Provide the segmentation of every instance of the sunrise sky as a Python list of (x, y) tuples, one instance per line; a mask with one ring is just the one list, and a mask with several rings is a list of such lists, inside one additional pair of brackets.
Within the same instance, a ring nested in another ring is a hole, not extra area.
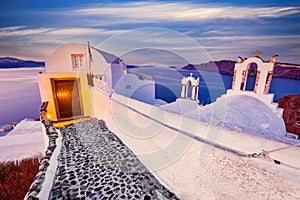
[[(229, 59), (236, 60), (237, 56), (248, 57), (257, 49), (263, 52), (262, 58), (268, 59), (275, 54), (279, 54), (278, 61), (300, 64), (300, 2), (295, 0), (287, 1), (256, 0), (252, 1), (210, 1), (206, 0), (194, 1), (119, 1), (75, 0), (53, 0), (49, 1), (31, 0), (2, 0), (0, 10), (0, 57), (11, 56), (25, 59), (46, 60), (57, 47), (67, 43), (85, 43), (89, 41), (91, 45), (116, 54), (116, 49), (136, 49), (136, 43), (144, 43), (137, 47), (165, 49), (165, 42), (174, 42), (172, 48), (177, 51), (184, 51), (192, 56), (197, 56), (197, 52), (193, 51), (193, 45), (187, 44), (183, 38), (189, 38), (203, 48), (212, 60)], [(133, 37), (122, 40), (112, 39), (111, 36), (118, 37), (124, 33)], [(107, 41), (105, 45), (101, 45), (102, 41)]]

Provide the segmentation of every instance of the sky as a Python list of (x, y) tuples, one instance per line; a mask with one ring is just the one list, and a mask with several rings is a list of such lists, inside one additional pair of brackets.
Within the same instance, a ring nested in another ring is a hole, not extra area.
[[(210, 1), (206, 0), (194, 1), (137, 1), (61, 0), (42, 1), (38, 0), (2, 0), (0, 10), (0, 57), (10, 56), (19, 58), (45, 61), (57, 47), (67, 43), (79, 43), (86, 44), (88, 40), (92, 46), (115, 54), (119, 56), (127, 55), (127, 64), (131, 64), (134, 60), (140, 60), (149, 56), (149, 52), (154, 53), (151, 57), (155, 63), (160, 63), (167, 59), (161, 52), (169, 52), (192, 63), (200, 63), (209, 60), (220, 60), (225, 59), (236, 60), (238, 56), (249, 57), (257, 49), (264, 53), (260, 56), (266, 60), (278, 53), (278, 62), (284, 62), (300, 64), (300, 2), (295, 0), (287, 1), (258, 0), (246, 1)], [(151, 63), (148, 57), (147, 64)], [(178, 64), (174, 60), (174, 65)]]

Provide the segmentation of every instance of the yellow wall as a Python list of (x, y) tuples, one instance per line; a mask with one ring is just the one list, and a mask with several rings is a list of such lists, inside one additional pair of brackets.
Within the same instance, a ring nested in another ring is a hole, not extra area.
[(54, 100), (54, 98), (51, 81), (52, 78), (58, 79), (69, 78), (75, 78), (79, 79), (80, 86), (81, 102), (82, 102), (83, 114), (85, 116), (91, 116), (91, 112), (92, 108), (91, 103), (91, 90), (88, 85), (87, 81), (87, 77), (85, 73), (69, 73), (65, 74), (39, 74), (38, 77), (39, 88), (42, 102), (47, 101), (49, 102), (47, 111), (51, 116), (51, 120), (54, 121), (58, 121), (57, 117), (55, 105)]

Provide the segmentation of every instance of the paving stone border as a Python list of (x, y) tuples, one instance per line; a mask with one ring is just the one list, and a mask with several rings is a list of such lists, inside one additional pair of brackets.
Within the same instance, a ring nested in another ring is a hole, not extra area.
[(62, 141), (61, 150), (57, 160), (59, 160), (55, 176), (49, 198), (54, 200), (67, 199), (91, 199), (95, 200), (100, 199), (122, 199), (127, 200), (134, 199), (155, 200), (178, 199), (175, 194), (162, 185), (130, 149), (112, 132), (108, 129), (104, 121), (93, 118), (70, 125), (61, 129)]
[[(174, 193), (170, 191), (157, 180), (153, 175), (140, 161), (137, 157), (116, 135), (109, 130), (103, 120), (99, 120), (94, 118), (72, 124), (61, 129), (62, 139), (62, 145), (58, 160), (59, 160), (49, 197), (49, 199), (124, 199), (142, 199), (146, 200), (155, 199), (178, 199)], [(50, 160), (57, 145), (58, 133), (51, 122), (47, 118), (47, 102), (41, 106), (40, 115), (40, 119), (45, 127), (49, 142), (45, 155), (40, 165), (38, 174), (36, 176), (25, 197), (26, 200), (38, 200), (46, 175), (47, 170), (50, 164)]]
[(33, 181), (26, 195), (25, 199), (32, 200), (40, 199), (38, 197), (38, 196), (42, 188), (42, 186), (45, 180), (45, 177), (47, 169), (50, 164), (50, 159), (57, 145), (56, 144), (56, 139), (58, 138), (58, 134), (52, 123), (48, 120), (46, 116), (47, 112), (47, 108), (48, 102), (44, 102), (41, 107), (40, 114), (40, 120), (43, 124), (45, 126), (47, 137), (48, 135), (49, 141), (48, 146), (43, 159), (39, 167), (39, 171)]

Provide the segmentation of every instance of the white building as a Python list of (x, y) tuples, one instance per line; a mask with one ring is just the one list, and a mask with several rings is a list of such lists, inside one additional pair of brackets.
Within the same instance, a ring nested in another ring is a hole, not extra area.
[[(283, 110), (278, 108), (278, 105), (275, 103), (273, 103), (274, 95), (269, 93), (269, 89), (271, 84), (274, 66), (275, 60), (277, 58), (277, 54), (268, 61), (263, 61), (263, 59), (257, 56), (246, 59), (238, 58), (238, 63), (235, 64), (234, 74), (233, 79), (232, 85), (232, 89), (227, 91), (227, 95), (232, 95), (239, 94), (248, 95), (258, 99), (263, 102), (270, 107), (273, 111), (275, 113), (280, 117), (282, 116)], [(255, 63), (257, 66), (257, 70), (256, 77), (255, 86), (253, 91), (246, 91), (245, 89), (247, 84), (247, 80), (250, 68), (250, 63)]]
[(57, 49), (46, 62), (46, 73), (38, 75), (39, 86), (42, 102), (48, 101), (48, 112), (49, 118), (54, 121), (93, 115), (92, 114), (92, 109), (91, 92), (93, 89), (88, 82), (92, 79), (91, 73), (100, 82), (95, 84), (103, 91), (110, 95), (113, 87), (124, 73), (125, 67), (124, 63), (120, 59), (113, 55), (93, 48), (88, 48), (88, 45), (74, 44), (67, 44)]
[[(197, 191), (206, 191), (206, 186), (200, 190), (198, 185), (211, 183), (213, 176), (208, 176), (204, 181), (202, 176), (211, 166), (205, 159), (215, 146), (225, 150), (224, 157), (230, 151), (242, 155), (247, 159), (254, 153), (281, 148), (286, 148), (287, 144), (273, 139), (284, 140), (282, 133), (284, 126), (280, 113), (273, 101), (273, 96), (268, 91), (271, 78), (269, 74), (273, 67), (274, 62), (268, 63), (264, 62), (259, 58), (255, 57), (240, 61), (235, 67), (235, 80), (233, 84), (233, 88), (211, 105), (201, 106), (197, 100), (199, 80), (189, 76), (182, 79), (182, 87), (181, 97), (175, 102), (162, 106), (156, 106), (154, 81), (150, 78), (128, 73), (122, 60), (112, 55), (93, 48), (89, 49), (87, 45), (73, 44), (68, 44), (57, 49), (46, 63), (46, 73), (38, 75), (39, 85), (42, 101), (48, 101), (48, 113), (51, 120), (56, 121), (86, 116), (94, 117), (104, 120), (109, 129), (117, 135), (162, 182), (166, 183), (179, 197), (193, 199), (197, 196), (201, 199), (203, 195)], [(244, 91), (248, 67), (251, 62), (257, 63), (259, 72), (256, 91)], [(280, 163), (284, 163), (293, 167), (299, 167), (299, 159), (287, 159), (286, 153), (280, 154), (273, 153), (269, 155), (269, 160), (273, 159)], [(299, 148), (295, 146), (286, 150), (296, 155), (292, 158), (298, 156)], [(252, 131), (258, 130), (261, 136), (269, 135), (272, 140), (267, 137), (260, 137), (248, 133)], [(93, 82), (88, 83), (88, 79), (92, 78)], [(224, 169), (224, 175), (229, 171)], [(279, 133), (274, 132), (278, 127)]]
[[(155, 83), (151, 77), (137, 73), (128, 73), (126, 66), (122, 60), (116, 56), (89, 46), (90, 45), (72, 44), (67, 44), (57, 49), (52, 55), (46, 63), (46, 74), (39, 74), (38, 78), (41, 96), (43, 102), (48, 101), (48, 116), (53, 121), (65, 120), (87, 116), (103, 117), (103, 110), (108, 109), (103, 107), (104, 98), (118, 102), (123, 105), (147, 115), (145, 108), (149, 105), (158, 105), (163, 103), (159, 100), (155, 99)], [(276, 103), (273, 103), (274, 94), (268, 94), (271, 82), (274, 64), (276, 56), (267, 62), (263, 61), (260, 57), (256, 56), (246, 59), (239, 58), (235, 66), (232, 88), (215, 102), (209, 105), (201, 106), (198, 100), (199, 86), (199, 78), (195, 79), (191, 74), (187, 77), (183, 77), (181, 81), (181, 92), (180, 96), (176, 101), (169, 104), (164, 104), (159, 107), (152, 108), (156, 113), (165, 112), (170, 112), (182, 115), (188, 117), (256, 134), (273, 134), (279, 136), (285, 135), (285, 126), (282, 117), (283, 110), (278, 108)], [(253, 91), (246, 91), (247, 79), (251, 63), (257, 63), (257, 68), (256, 83)], [(132, 100), (137, 100), (143, 104), (147, 104), (136, 109), (136, 105), (132, 105)], [(256, 104), (253, 98), (259, 100)], [(239, 101), (245, 101), (243, 104)], [(249, 105), (247, 102), (253, 102)]]
[(122, 95), (146, 102), (146, 103), (155, 104), (155, 84), (153, 80), (140, 80), (135, 74), (127, 74), (127, 70), (125, 65), (121, 59), (116, 56), (89, 46), (80, 44), (66, 44), (57, 49), (46, 62), (46, 73), (38, 75), (39, 86), (42, 102), (48, 101), (48, 117), (53, 121), (58, 121), (65, 120), (87, 116), (93, 116), (94, 112), (93, 107), (94, 90), (100, 91), (110, 97), (113, 91)]
[[(188, 109), (192, 105), (187, 106), (182, 103), (174, 107), (174, 103), (163, 106), (166, 109), (178, 113), (180, 113), (186, 116), (211, 123), (245, 132), (263, 136), (266, 137), (284, 137), (286, 134), (285, 124), (282, 117), (283, 109), (279, 108), (277, 103), (273, 103), (274, 94), (269, 94), (275, 60), (277, 56), (273, 56), (273, 58), (266, 62), (257, 56), (246, 59), (238, 58), (238, 62), (235, 66), (233, 79), (232, 88), (227, 91), (227, 93), (218, 98), (217, 101), (203, 107), (199, 106), (193, 106), (193, 109)], [(255, 86), (253, 90), (245, 90), (247, 84), (248, 84), (247, 80), (252, 62), (257, 65)], [(185, 95), (184, 90), (181, 95)]]
[(183, 77), (181, 81), (181, 89), (180, 98), (179, 98), (174, 102), (164, 105), (161, 106), (163, 109), (177, 113), (181, 114), (185, 114), (189, 112), (194, 111), (199, 109), (200, 103), (198, 99), (199, 87), (199, 81), (200, 81), (199, 77), (196, 79), (194, 78), (192, 73), (189, 74), (191, 75), (187, 77)]

